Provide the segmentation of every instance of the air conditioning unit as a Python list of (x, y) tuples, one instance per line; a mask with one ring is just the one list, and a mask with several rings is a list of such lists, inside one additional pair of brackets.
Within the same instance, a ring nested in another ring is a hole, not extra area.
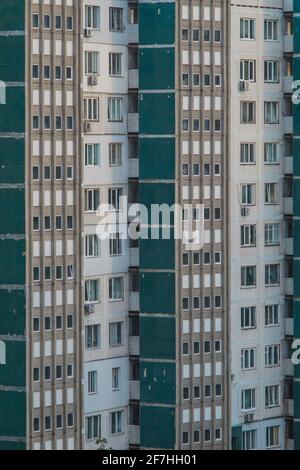
[(245, 423), (250, 423), (254, 421), (254, 415), (253, 413), (251, 414), (246, 414), (244, 415), (244, 419)]
[(85, 28), (84, 31), (84, 37), (88, 38), (92, 37), (92, 30), (88, 28)]
[(88, 80), (88, 84), (92, 86), (94, 86), (98, 84), (98, 77), (93, 75), (91, 76), (89, 76)]
[(91, 130), (91, 123), (87, 121), (85, 121), (83, 125), (83, 132), (86, 133), (90, 132)]
[(84, 307), (84, 311), (85, 315), (90, 315), (95, 313), (95, 305), (93, 304), (85, 304)]
[(244, 217), (249, 215), (250, 213), (250, 208), (248, 207), (242, 207), (241, 210), (241, 216), (243, 216)]
[(242, 92), (250, 90), (250, 82), (248, 81), (240, 81), (240, 91)]

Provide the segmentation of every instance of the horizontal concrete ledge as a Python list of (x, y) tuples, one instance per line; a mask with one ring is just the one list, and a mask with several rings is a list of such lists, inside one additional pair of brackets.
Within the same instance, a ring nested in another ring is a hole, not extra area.
[(15, 335), (0, 335), (0, 341), (11, 342), (26, 342), (26, 340), (25, 336)]
[(18, 31), (0, 31), (0, 36), (25, 36), (25, 31), (20, 31), (16, 30)]
[(26, 393), (26, 387), (16, 387), (10, 386), (0, 385), (0, 392), (13, 392), (22, 393)]
[(0, 283), (0, 290), (17, 291), (25, 291), (26, 287), (25, 285), (1, 285)]

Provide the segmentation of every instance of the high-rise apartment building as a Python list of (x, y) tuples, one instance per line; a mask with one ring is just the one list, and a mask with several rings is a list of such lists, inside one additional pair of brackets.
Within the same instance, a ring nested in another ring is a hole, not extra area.
[[(299, 136), (297, 99), (291, 97), (299, 75), (300, 9), (294, 0), (142, 0), (1, 0), (0, 13), (0, 260), (0, 449), (95, 449), (103, 438), (112, 449), (300, 449), (299, 366), (292, 364), (293, 341), (298, 338), (298, 172), (297, 153)], [(163, 218), (160, 210), (178, 205), (184, 222), (189, 219), (200, 236), (201, 245), (178, 238), (178, 210)], [(141, 236), (127, 236), (129, 230)]]

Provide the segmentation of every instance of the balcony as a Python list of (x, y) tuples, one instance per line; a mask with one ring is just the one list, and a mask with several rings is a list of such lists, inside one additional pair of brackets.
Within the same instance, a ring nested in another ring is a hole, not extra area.
[(293, 238), (285, 238), (284, 241), (284, 251), (285, 255), (293, 256), (292, 255), (294, 254), (293, 243)]
[(293, 87), (292, 89), (293, 81), (293, 76), (287, 76), (283, 77), (283, 89), (284, 93), (289, 94), (293, 93)]
[(293, 376), (294, 374), (294, 366), (291, 360), (292, 359), (285, 359), (284, 366), (284, 372), (285, 376)]
[(294, 450), (294, 440), (290, 439), (287, 439), (286, 441), (285, 450)]
[(287, 156), (289, 157), (284, 157), (283, 161), (284, 173), (285, 174), (293, 174), (293, 157), (291, 156)]
[(132, 381), (132, 379), (129, 383), (129, 396), (130, 400), (140, 400), (140, 381)]
[(292, 278), (286, 278), (285, 281), (285, 295), (292, 296), (294, 295), (294, 279)]
[(140, 354), (140, 337), (138, 336), (129, 336), (129, 355), (134, 356), (139, 356)]
[(130, 425), (128, 426), (128, 430), (129, 444), (134, 445), (140, 445), (140, 426)]
[(285, 335), (288, 336), (294, 336), (294, 319), (292, 318), (285, 318)]
[(139, 292), (129, 292), (129, 310), (134, 312), (139, 312), (140, 308), (140, 296)]
[(132, 267), (138, 267), (139, 265), (139, 248), (130, 248), (129, 251), (129, 265)]
[(129, 161), (129, 177), (132, 178), (139, 178), (139, 159), (137, 158), (130, 158)]
[(137, 24), (129, 24), (127, 28), (128, 39), (128, 43), (131, 44), (138, 44), (139, 42), (139, 25)]
[(294, 400), (290, 399), (286, 399), (284, 400), (285, 412), (286, 416), (294, 416)]
[(131, 133), (138, 133), (139, 131), (139, 114), (137, 113), (129, 113), (128, 116), (128, 132)]
[(293, 215), (293, 198), (291, 197), (285, 197), (283, 198), (284, 214), (289, 215)]
[(138, 89), (139, 87), (139, 73), (138, 69), (133, 69), (128, 71), (128, 85), (129, 89)]
[(283, 130), (284, 134), (290, 135), (293, 134), (293, 116), (286, 116), (284, 117), (283, 118)]
[(292, 53), (293, 51), (293, 44), (294, 36), (292, 35), (285, 35), (284, 38), (284, 53)]
[(294, 7), (293, 3), (294, 4), (293, 0), (284, 0), (283, 3), (283, 8), (284, 12), (293, 12)]

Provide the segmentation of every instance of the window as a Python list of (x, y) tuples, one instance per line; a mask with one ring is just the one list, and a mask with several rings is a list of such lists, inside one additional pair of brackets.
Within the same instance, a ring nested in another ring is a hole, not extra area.
[(124, 29), (123, 16), (123, 8), (110, 7), (109, 10), (109, 27), (110, 31), (117, 32), (123, 31)]
[(120, 53), (110, 53), (109, 56), (109, 75), (112, 76), (121, 76), (122, 74), (122, 54)]
[(85, 144), (85, 165), (88, 166), (100, 166), (100, 144)]
[(109, 328), (109, 341), (110, 347), (122, 346), (123, 342), (123, 323), (121, 322), (116, 322), (114, 323), (110, 323)]
[(119, 301), (124, 299), (124, 278), (122, 277), (115, 277), (109, 279), (109, 300), (112, 301)]
[(99, 62), (99, 52), (91, 51), (86, 51), (85, 54), (85, 74), (91, 74), (98, 75), (100, 71)]
[(265, 389), (265, 407), (267, 408), (276, 407), (280, 406), (280, 386), (278, 385), (273, 385), (271, 386), (266, 386)]
[(249, 348), (247, 349), (243, 349), (241, 352), (241, 369), (243, 370), (254, 369), (256, 366), (256, 349), (254, 348)]
[(270, 142), (264, 144), (264, 163), (267, 164), (277, 164), (279, 160), (279, 145), (278, 143), (274, 143)]
[(271, 426), (266, 428), (266, 446), (267, 448), (279, 446), (280, 442), (280, 426)]
[(118, 434), (123, 433), (123, 411), (119, 411), (111, 413), (111, 434), (114, 435)]
[(277, 20), (265, 20), (264, 23), (264, 40), (267, 41), (277, 41), (278, 39), (278, 24), (279, 24)]
[(278, 124), (279, 122), (279, 102), (275, 102), (271, 101), (273, 102), (265, 102), (264, 105), (264, 120), (265, 124)]
[(256, 103), (254, 102), (241, 102), (241, 119), (240, 117), (241, 123), (255, 123), (256, 117)]
[(249, 329), (256, 328), (256, 309), (255, 305), (250, 307), (242, 307), (241, 310), (241, 328), (244, 329)]
[(254, 82), (256, 81), (256, 61), (254, 60), (241, 60), (240, 63), (240, 80), (242, 80)]
[(89, 371), (88, 374), (88, 394), (96, 394), (97, 392), (97, 371)]
[(85, 256), (91, 258), (96, 257), (100, 257), (100, 243), (101, 243), (99, 238), (98, 235), (86, 235), (85, 238)]
[(244, 40), (254, 40), (255, 38), (255, 20), (253, 19), (241, 18), (240, 23), (240, 38)]
[(268, 367), (275, 366), (279, 366), (280, 364), (280, 345), (271, 345), (265, 347), (265, 365)]
[(85, 28), (92, 29), (100, 29), (100, 7), (98, 6), (91, 6), (87, 5), (86, 7), (85, 5)]
[(254, 389), (244, 389), (246, 390), (242, 390), (241, 403), (242, 411), (245, 412), (245, 411), (248, 412), (254, 410), (255, 410), (256, 404), (255, 397), (256, 399), (256, 390)]
[(119, 211), (121, 210), (121, 198), (123, 193), (123, 189), (121, 188), (110, 188), (108, 192), (108, 200), (110, 207), (111, 205), (112, 210)]
[(254, 164), (255, 162), (255, 144), (253, 143), (241, 143), (240, 152), (240, 160), (241, 164)]
[(95, 302), (99, 302), (100, 300), (100, 281), (98, 280), (88, 280), (86, 281), (85, 282), (85, 301), (86, 303)]
[(242, 205), (254, 205), (256, 201), (255, 188), (255, 184), (245, 184), (241, 186), (241, 201)]
[(84, 100), (84, 119), (90, 121), (99, 121), (99, 99), (97, 98), (87, 98), (85, 99)]
[(244, 247), (251, 247), (256, 246), (256, 225), (242, 225), (241, 228), (241, 246)]
[(121, 98), (108, 98), (108, 121), (113, 122), (122, 122), (123, 120), (123, 99)]
[(241, 267), (241, 287), (255, 287), (256, 285), (256, 266), (243, 266), (245, 267)]
[(266, 183), (265, 186), (265, 204), (276, 204), (277, 202), (277, 184), (275, 183)]
[(266, 265), (265, 268), (265, 285), (268, 286), (279, 285), (280, 283), (280, 264), (273, 264), (269, 265)]
[(97, 349), (101, 347), (100, 332), (100, 326), (101, 325), (98, 324), (94, 325), (89, 325), (85, 327), (85, 345), (86, 349)]
[(101, 437), (101, 415), (94, 415), (96, 416), (91, 416), (86, 418), (86, 431), (87, 439), (90, 440), (94, 440)]
[(254, 429), (252, 430), (243, 431), (242, 434), (242, 446), (243, 450), (252, 450), (256, 449), (257, 435), (257, 430)]
[(119, 390), (120, 388), (120, 368), (118, 367), (116, 368), (112, 368), (112, 390)]
[(88, 189), (90, 190), (85, 190), (85, 211), (88, 212), (96, 212), (99, 206), (100, 202), (100, 190), (98, 189)]
[(110, 234), (110, 256), (118, 256), (122, 255), (122, 241), (120, 233), (115, 233), (117, 234)]
[(279, 245), (280, 243), (280, 224), (276, 223), (273, 223), (269, 224), (265, 224), (264, 235), (265, 233), (265, 246), (270, 246)]
[(122, 154), (123, 144), (121, 143), (110, 143), (109, 146), (109, 163), (111, 167), (120, 167), (122, 164)]
[(278, 83), (279, 81), (279, 61), (265, 61), (264, 64), (264, 79), (265, 83)]
[(266, 305), (265, 308), (265, 326), (268, 327), (273, 326), (277, 326), (280, 324), (279, 313), (279, 306), (278, 304), (274, 304), (272, 305)]

